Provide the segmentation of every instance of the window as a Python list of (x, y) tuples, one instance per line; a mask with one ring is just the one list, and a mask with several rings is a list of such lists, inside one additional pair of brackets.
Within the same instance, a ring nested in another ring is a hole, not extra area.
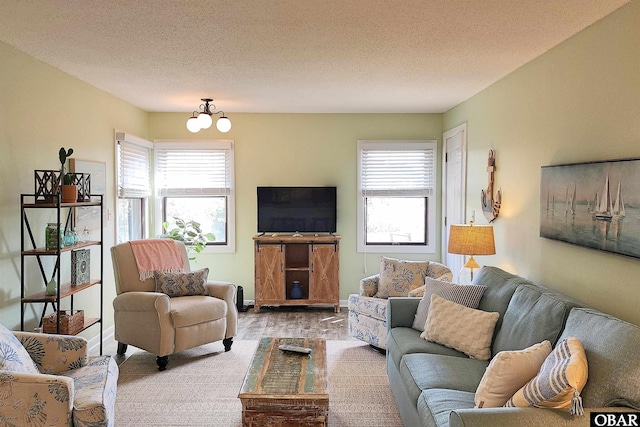
[(123, 133), (116, 133), (117, 170), (117, 180), (118, 196), (116, 210), (117, 243), (140, 239), (147, 237), (146, 226), (146, 221), (148, 206), (148, 199), (151, 195), (150, 158), (152, 143)]
[(435, 243), (435, 186), (436, 152), (437, 146), (435, 141), (358, 141), (358, 215), (357, 222), (358, 252), (434, 253), (436, 248)]
[(176, 217), (186, 221), (193, 220), (199, 222), (203, 232), (215, 234), (215, 240), (209, 243), (207, 251), (216, 252), (233, 252), (235, 248), (234, 222), (235, 218), (234, 199), (233, 143), (229, 141), (204, 141), (200, 142), (155, 142), (155, 172), (156, 202), (155, 228), (157, 234), (162, 234), (161, 224), (166, 221), (171, 224)]

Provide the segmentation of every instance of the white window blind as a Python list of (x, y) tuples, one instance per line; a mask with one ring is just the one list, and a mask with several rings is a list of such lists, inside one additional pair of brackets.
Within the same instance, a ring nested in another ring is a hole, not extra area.
[(361, 150), (361, 193), (363, 197), (369, 196), (388, 197), (426, 197), (433, 194), (435, 183), (435, 168), (434, 149), (429, 147), (419, 147), (426, 145), (418, 143), (412, 148), (405, 143), (397, 147), (387, 145), (386, 149), (383, 145), (376, 146), (375, 143)]
[(136, 198), (149, 197), (151, 193), (150, 162), (150, 150), (146, 147), (124, 141), (118, 141), (119, 154), (118, 183), (118, 196), (121, 198)]
[(231, 192), (233, 171), (232, 158), (232, 144), (228, 143), (206, 144), (185, 144), (156, 143), (155, 153), (156, 165), (156, 185), (159, 196), (206, 195), (229, 196)]

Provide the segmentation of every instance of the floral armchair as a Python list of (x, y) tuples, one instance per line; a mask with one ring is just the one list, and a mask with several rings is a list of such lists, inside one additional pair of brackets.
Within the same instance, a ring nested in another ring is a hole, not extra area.
[(20, 332), (13, 332), (0, 325), (0, 424), (8, 426), (113, 426), (118, 374), (118, 367), (114, 359), (109, 356), (88, 357), (87, 339), (81, 337), (61, 335)]
[(381, 273), (361, 279), (359, 287), (359, 294), (350, 294), (348, 301), (349, 315), (348, 324), (350, 336), (369, 343), (373, 347), (381, 351), (386, 349), (387, 323), (387, 298), (392, 297), (407, 296), (422, 297), (425, 288), (424, 283), (425, 277), (448, 281), (452, 281), (452, 272), (448, 267), (440, 263), (431, 261), (416, 262), (395, 260), (390, 258), (381, 257)]

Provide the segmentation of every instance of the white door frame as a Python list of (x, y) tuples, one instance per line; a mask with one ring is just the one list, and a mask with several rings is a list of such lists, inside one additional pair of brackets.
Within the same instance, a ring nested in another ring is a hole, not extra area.
[[(443, 263), (447, 265), (448, 229), (449, 225), (455, 223), (466, 223), (466, 165), (467, 123), (463, 123), (443, 133), (442, 170), (442, 228), (441, 257)], [(449, 200), (450, 194), (448, 189), (451, 184), (447, 182), (448, 170), (448, 166), (447, 157), (448, 153), (447, 140), (459, 134), (462, 133), (462, 137), (460, 155), (460, 171), (461, 177), (458, 192), (461, 196), (457, 203), (460, 203), (459, 207), (462, 214), (462, 218), (453, 218), (450, 212), (447, 212), (448, 201), (456, 203), (456, 200)], [(454, 280), (457, 280), (458, 273), (464, 261), (464, 256), (461, 255), (453, 256), (461, 259), (454, 264), (460, 264), (449, 266), (452, 270), (454, 276)]]

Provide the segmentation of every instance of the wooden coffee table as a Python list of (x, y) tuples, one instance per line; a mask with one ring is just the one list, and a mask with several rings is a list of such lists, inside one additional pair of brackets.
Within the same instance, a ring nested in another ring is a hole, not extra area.
[[(243, 409), (242, 418), (244, 426), (326, 426), (328, 421), (329, 399), (327, 388), (326, 355), (326, 344), (324, 339), (298, 338), (262, 338), (250, 365), (239, 395)], [(309, 355), (281, 351), (277, 348), (281, 343), (311, 348), (313, 352)]]

